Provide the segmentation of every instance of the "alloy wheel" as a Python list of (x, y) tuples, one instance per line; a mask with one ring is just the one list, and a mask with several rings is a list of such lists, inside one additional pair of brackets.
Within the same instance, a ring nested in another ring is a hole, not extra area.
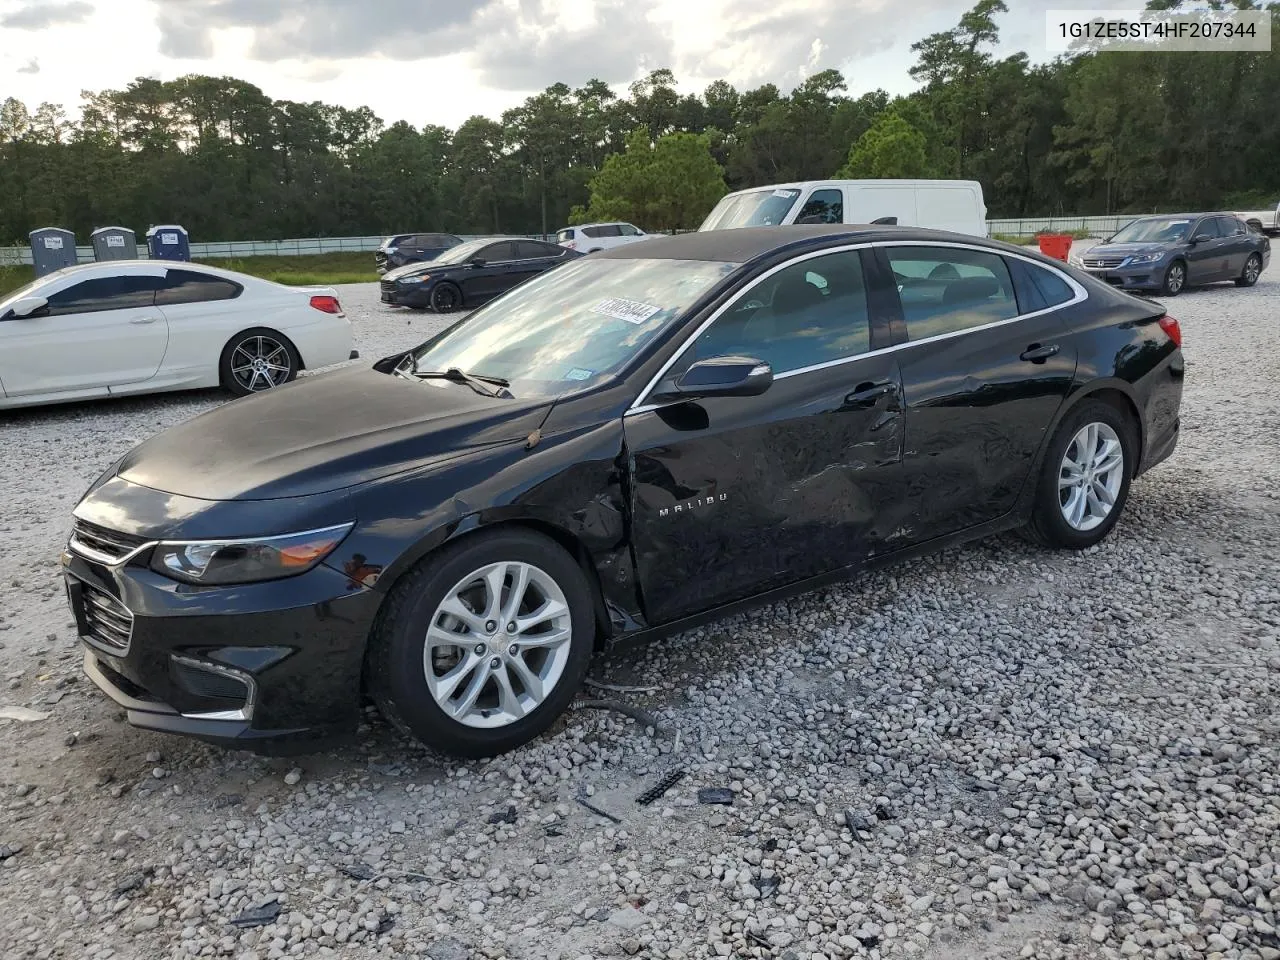
[(1251, 255), (1246, 262), (1244, 273), (1244, 277), (1248, 285), (1253, 285), (1258, 280), (1261, 270), (1261, 263), (1259, 258), (1255, 255)]
[(1124, 480), (1124, 452), (1119, 436), (1110, 425), (1100, 422), (1092, 422), (1083, 426), (1075, 435), (1065, 451), (1059, 470), (1059, 503), (1064, 519), (1073, 529), (1083, 532), (1094, 529), (1105, 521), (1115, 507)]
[(540, 568), (524, 562), (500, 562), (484, 566), (463, 578), (447, 593), (432, 616), (425, 639), (423, 665), (429, 691), (439, 707), (453, 720), (470, 727), (491, 728), (506, 726), (526, 717), (544, 702), (563, 676), (570, 655), (572, 620), (566, 596), (555, 580)]
[(1175, 263), (1169, 268), (1166, 280), (1166, 289), (1171, 294), (1177, 294), (1181, 290), (1185, 283), (1185, 268), (1179, 263)]
[(255, 335), (246, 338), (236, 345), (231, 354), (231, 373), (247, 392), (258, 392), (278, 386), (288, 380), (292, 371), (292, 361), (286, 346), (271, 337), (263, 335)]

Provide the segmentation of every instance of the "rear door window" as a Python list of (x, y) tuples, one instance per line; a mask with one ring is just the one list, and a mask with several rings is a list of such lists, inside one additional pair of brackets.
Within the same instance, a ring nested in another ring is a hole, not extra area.
[(796, 223), (813, 223), (836, 224), (843, 222), (843, 197), (840, 189), (822, 189), (814, 192), (805, 202), (797, 216)]
[(504, 262), (516, 259), (514, 252), (514, 243), (510, 241), (504, 241), (491, 244), (483, 248), (476, 255), (487, 263), (496, 262)]
[(591, 226), (582, 228), (583, 235), (589, 238), (597, 238), (603, 235), (602, 233), (603, 227), (595, 226)]
[(243, 287), (233, 281), (195, 271), (183, 270), (169, 270), (164, 285), (155, 295), (155, 305), (164, 306), (235, 299), (240, 293)]
[(917, 341), (964, 330), (1017, 316), (1019, 312), (1011, 276), (1003, 258), (995, 254), (958, 248), (922, 247), (888, 247), (885, 252), (895, 275), (909, 341)]
[(46, 316), (53, 316), (152, 306), (163, 278), (156, 276), (134, 276), (127, 275), (88, 279), (49, 296)]
[(526, 240), (514, 242), (515, 252), (514, 259), (520, 260), (539, 259), (559, 255), (561, 251), (539, 242)]

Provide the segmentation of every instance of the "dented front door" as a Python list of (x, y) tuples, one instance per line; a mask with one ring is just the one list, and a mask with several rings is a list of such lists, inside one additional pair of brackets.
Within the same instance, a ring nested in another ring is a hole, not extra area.
[(902, 517), (896, 481), (904, 449), (902, 381), (892, 353), (871, 355), (781, 377), (761, 397), (717, 398), (676, 404), (627, 415), (624, 426), (632, 476), (633, 541), (646, 615), (651, 624), (661, 623), (863, 560), (876, 551)]

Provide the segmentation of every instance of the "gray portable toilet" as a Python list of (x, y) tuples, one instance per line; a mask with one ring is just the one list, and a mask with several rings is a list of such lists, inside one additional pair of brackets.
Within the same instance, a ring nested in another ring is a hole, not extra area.
[(135, 231), (122, 227), (115, 226), (97, 228), (90, 235), (96, 261), (125, 260), (137, 259), (137, 245)]
[(183, 261), (190, 261), (191, 257), (187, 231), (183, 227), (175, 225), (151, 226), (146, 235), (150, 258), (157, 259)]
[(35, 276), (40, 277), (65, 267), (74, 266), (77, 262), (76, 239), (72, 231), (59, 228), (49, 227), (35, 230), (29, 233)]

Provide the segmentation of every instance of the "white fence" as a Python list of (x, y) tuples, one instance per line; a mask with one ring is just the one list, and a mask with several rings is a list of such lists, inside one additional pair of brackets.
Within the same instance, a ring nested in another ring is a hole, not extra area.
[[(220, 242), (190, 242), (192, 260), (221, 259), (260, 256), (295, 256), (345, 252), (372, 252), (383, 242), (385, 236), (286, 239), (274, 241), (249, 240)], [(0, 267), (33, 263), (29, 246), (13, 247), (0, 247)], [(94, 261), (93, 246), (76, 246), (78, 263)], [(137, 257), (144, 260), (150, 256), (146, 244), (138, 244)], [(462, 235), (462, 240), (475, 239), (483, 235)], [(537, 238), (541, 235), (524, 235)]]
[[(343, 252), (373, 252), (383, 240), (382, 236), (289, 239), (272, 241), (252, 240), (202, 243), (193, 241), (189, 246), (194, 260), (235, 258), (257, 256), (296, 256)], [(1120, 215), (1101, 217), (1054, 217), (987, 220), (988, 235), (1031, 237), (1040, 232), (1065, 232), (1088, 231), (1092, 236), (1107, 237), (1137, 215)], [(30, 248), (26, 246), (0, 247), (0, 267), (32, 263)], [(77, 259), (83, 263), (95, 260), (92, 246), (77, 246)], [(138, 258), (148, 258), (147, 246), (138, 244)], [(536, 239), (541, 235), (525, 235)]]

